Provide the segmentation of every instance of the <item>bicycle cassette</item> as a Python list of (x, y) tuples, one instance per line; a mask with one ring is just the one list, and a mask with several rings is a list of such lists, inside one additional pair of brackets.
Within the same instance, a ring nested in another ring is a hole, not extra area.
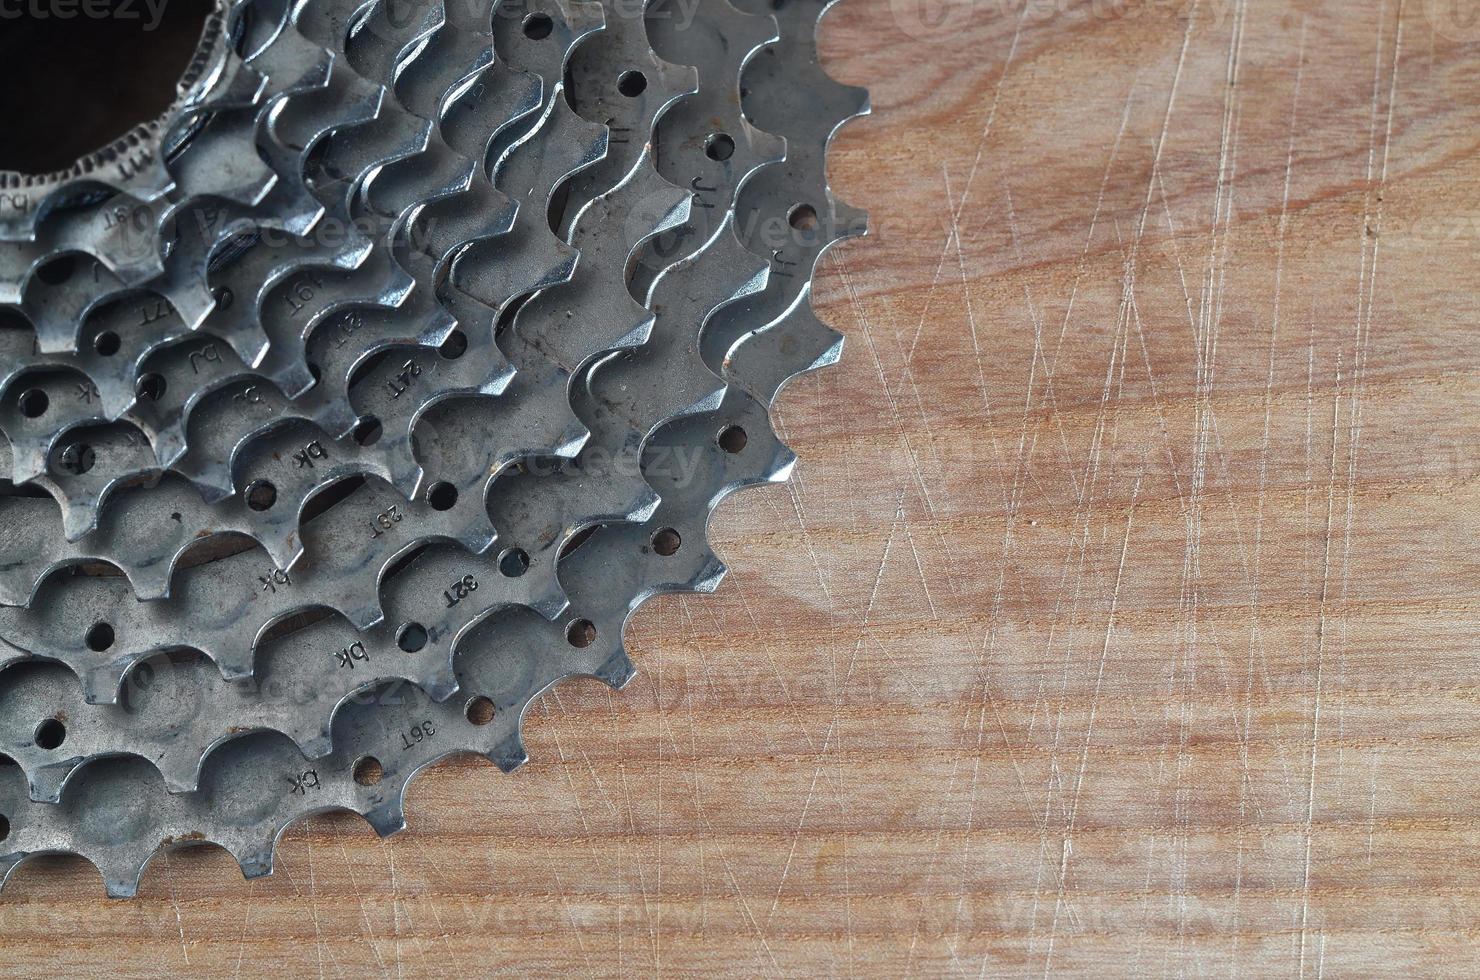
[(130, 135), (143, 167), (104, 166), (97, 155), (44, 179), (0, 172), (0, 193), (24, 189), (0, 220), (0, 887), (31, 855), (79, 853), (101, 869), (109, 896), (130, 896), (160, 848), (210, 841), (232, 852), (248, 877), (271, 873), (275, 842), (292, 822), (333, 808), (359, 812), (382, 835), (404, 828), (404, 792), (420, 770), (454, 753), (477, 752), (507, 771), (525, 762), (520, 724), (532, 701), (567, 677), (594, 677), (620, 689), (636, 672), (622, 643), (626, 619), (660, 592), (714, 590), (726, 569), (706, 540), (709, 515), (733, 491), (788, 478), (796, 458), (772, 430), (769, 407), (790, 378), (837, 361), (843, 339), (811, 313), (811, 275), (832, 244), (865, 232), (866, 217), (831, 194), (826, 153), (839, 126), (868, 110), (867, 93), (832, 81), (818, 65), (815, 30), (833, 0), (647, 0), (637, 5), (608, 0), (227, 0), (206, 14), (196, 54), (165, 116)]

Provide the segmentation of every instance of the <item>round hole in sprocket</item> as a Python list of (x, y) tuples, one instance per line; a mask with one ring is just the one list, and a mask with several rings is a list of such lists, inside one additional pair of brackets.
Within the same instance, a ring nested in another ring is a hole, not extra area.
[(457, 488), (452, 484), (444, 481), (433, 484), (428, 491), (427, 498), (428, 502), (433, 509), (439, 511), (447, 511), (456, 505), (459, 496)]
[(275, 505), (277, 498), (277, 492), (274, 484), (266, 480), (256, 480), (247, 486), (245, 496), (248, 507), (255, 512), (264, 512), (270, 509)]
[(115, 629), (107, 622), (100, 621), (92, 625), (85, 633), (84, 640), (87, 648), (95, 652), (104, 652), (111, 648), (116, 640)]
[(516, 578), (525, 574), (531, 564), (528, 554), (523, 549), (515, 548), (509, 548), (502, 552), (499, 559), (499, 565), (500, 571), (505, 577)]
[(162, 399), (167, 389), (167, 382), (165, 377), (158, 373), (148, 373), (139, 378), (136, 387), (136, 393), (139, 398), (156, 402)]
[(618, 79), (617, 87), (620, 94), (628, 98), (635, 98), (643, 94), (647, 87), (647, 78), (642, 72), (634, 69), (622, 72)]
[(652, 535), (651, 544), (654, 551), (661, 556), (668, 557), (677, 553), (680, 549), (682, 541), (680, 534), (675, 528), (666, 527), (659, 530)]
[(794, 229), (804, 232), (815, 232), (819, 226), (819, 218), (818, 213), (812, 205), (803, 203), (794, 206), (788, 213), (788, 222)]
[(351, 435), (357, 444), (363, 447), (369, 447), (378, 442), (383, 434), (384, 428), (379, 418), (373, 415), (366, 415), (359, 420)]
[(36, 746), (44, 751), (52, 751), (61, 747), (66, 738), (67, 732), (65, 724), (54, 718), (43, 720), (38, 726), (34, 733), (33, 739)]
[(567, 642), (573, 647), (582, 648), (590, 646), (597, 639), (597, 630), (593, 623), (585, 619), (579, 619), (570, 623), (566, 631)]
[(522, 30), (525, 36), (532, 40), (543, 40), (551, 35), (554, 25), (552, 18), (547, 14), (536, 12), (525, 17), (522, 26)]
[(358, 759), (352, 768), (352, 777), (359, 786), (372, 787), (381, 782), (384, 777), (384, 767), (378, 759), (372, 756), (365, 756)]
[(45, 414), (50, 404), (49, 396), (45, 390), (38, 388), (26, 390), (18, 399), (18, 407), (21, 413), (25, 418), (32, 419), (38, 418)]
[(733, 455), (742, 452), (748, 444), (748, 435), (743, 427), (736, 425), (728, 425), (717, 434), (716, 441), (719, 447), (725, 452)]
[(439, 353), (442, 358), (448, 360), (456, 360), (463, 356), (468, 346), (467, 335), (460, 330), (453, 330), (439, 347)]
[(465, 716), (470, 723), (479, 727), (488, 725), (492, 722), (496, 714), (495, 706), (492, 700), (482, 695), (469, 700), (465, 706)]
[(100, 356), (109, 357), (116, 355), (121, 348), (121, 339), (115, 331), (106, 330), (99, 333), (94, 339), (93, 345), (95, 350)]
[(397, 644), (402, 651), (408, 653), (416, 653), (425, 648), (429, 639), (429, 633), (425, 626), (417, 622), (407, 622), (397, 632)]
[(713, 133), (706, 139), (705, 148), (706, 155), (709, 159), (722, 162), (728, 160), (733, 156), (736, 146), (734, 139), (726, 133)]

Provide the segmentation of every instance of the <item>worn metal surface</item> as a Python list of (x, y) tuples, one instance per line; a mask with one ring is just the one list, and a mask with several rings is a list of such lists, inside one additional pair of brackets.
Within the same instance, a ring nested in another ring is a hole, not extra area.
[[(87, 446), (114, 459), (135, 450), (137, 470), (98, 474), (89, 466), (35, 483), (79, 508), (119, 493), (108, 524), (91, 533), (111, 551), (61, 553), (38, 523), (44, 582), (25, 607), (0, 611), (0, 632), (16, 649), (0, 681), (0, 749), (19, 762), (35, 804), (7, 796), (7, 873), (28, 856), (62, 850), (85, 854), (103, 869), (109, 894), (129, 894), (158, 846), (208, 838), (232, 849), (250, 876), (270, 872), (273, 843), (290, 821), (330, 807), (355, 809), (385, 834), (401, 828), (403, 792), (420, 769), (452, 752), (479, 751), (506, 769), (523, 762), (519, 723), (530, 701), (565, 677), (594, 676), (621, 687), (633, 673), (620, 639), (627, 615), (654, 593), (711, 589), (724, 570), (704, 542), (709, 511), (738, 487), (786, 478), (793, 456), (771, 433), (766, 407), (789, 377), (835, 361), (841, 340), (811, 315), (807, 288), (814, 265), (832, 242), (862, 232), (861, 216), (835, 201), (826, 186), (825, 149), (835, 129), (868, 101), (817, 72), (814, 31), (825, 4), (797, 3), (777, 22), (761, 9), (747, 15), (719, 0), (693, 20), (704, 42), (689, 53), (670, 35), (666, 46), (704, 65), (706, 96), (693, 69), (652, 52), (646, 19), (612, 4), (598, 29), (568, 30), (567, 70), (543, 79), (544, 110), (488, 167), (498, 190), (535, 203), (523, 239), (463, 226), (435, 251), (394, 313), (422, 310), (435, 327), (414, 337), (374, 334), (375, 345), (339, 368), (319, 357), (306, 400), (224, 402), (233, 386), (257, 386), (264, 363), (228, 362), (229, 383), (207, 395), (239, 417), (261, 403), (278, 417), (225, 443), (236, 493), (210, 503), (191, 498), (189, 470), (152, 482), (153, 447), (116, 423), (87, 432)], [(330, 376), (358, 379), (367, 354), (391, 352), (392, 369), (414, 342), (461, 366), (474, 348), (514, 370), (493, 383), (458, 385), (411, 357), (385, 387), (416, 408), (387, 441), (353, 440), (405, 458), (394, 473), (369, 453), (343, 454), (314, 420), (294, 416)], [(378, 5), (354, 13), (305, 5), (292, 22), (366, 77), (378, 77), (373, 54), (393, 50), (378, 78), (439, 64), (426, 40), (459, 32), (440, 10), (377, 30)], [(480, 314), (437, 284), (476, 285), (489, 269), (476, 255), (489, 242), (553, 256), (532, 289), (508, 292)], [(195, 540), (229, 532), (252, 540), (239, 554), (175, 570), (186, 548), (139, 533), (164, 511)], [(413, 194), (378, 231), (403, 270), (401, 230), (420, 207)], [(351, 477), (361, 484), (300, 528), (298, 505)], [(186, 460), (210, 431), (205, 401), (180, 413)], [(268, 361), (300, 365), (314, 348), (268, 330)], [(59, 575), (58, 568), (107, 559), (130, 577)], [(437, 147), (446, 121), (446, 98), (426, 101)], [(824, 97), (801, 108), (784, 104), (798, 82)], [(368, 300), (338, 297), (316, 280), (331, 311)], [(474, 337), (449, 355), (446, 345), (458, 325)], [(688, 107), (654, 143), (655, 128), (677, 106)], [(549, 219), (558, 238), (548, 245), (532, 221)], [(396, 479), (414, 471), (415, 496), (401, 495)], [(12, 502), (39, 514), (47, 504), (34, 496)], [(394, 734), (419, 754), (392, 756)], [(330, 615), (306, 626), (292, 622), (317, 609)], [(747, 120), (770, 116), (773, 132)]]

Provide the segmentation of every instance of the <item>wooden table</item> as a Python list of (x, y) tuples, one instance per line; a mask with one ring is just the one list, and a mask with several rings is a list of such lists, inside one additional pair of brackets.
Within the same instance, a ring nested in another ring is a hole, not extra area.
[(357, 818), (319, 817), (287, 835), (275, 878), (245, 884), (225, 853), (203, 848), (156, 860), (138, 901), (109, 903), (86, 863), (53, 859), (24, 868), (0, 904), (0, 971), (84, 975), (480, 975), (493, 972), (965, 975), (1084, 973), (1337, 975), (1479, 969), (1480, 550), (1476, 482), (1480, 458), (1480, 21), (1450, 0), (952, 0), (926, 17), (912, 0), (850, 0), (827, 18), (822, 45), (832, 74), (872, 88), (876, 114), (840, 136), (832, 173), (841, 196), (872, 211), (876, 235), (832, 253), (817, 283), (820, 313), (849, 336), (843, 365), (789, 388), (777, 424), (802, 457), (795, 482), (728, 502), (714, 534), (733, 571), (717, 595), (654, 601), (628, 631), (641, 677), (624, 695), (577, 684), (544, 701), (528, 726), (532, 764), (511, 778), (473, 761), (442, 766), (414, 790), (409, 833), (382, 843)]

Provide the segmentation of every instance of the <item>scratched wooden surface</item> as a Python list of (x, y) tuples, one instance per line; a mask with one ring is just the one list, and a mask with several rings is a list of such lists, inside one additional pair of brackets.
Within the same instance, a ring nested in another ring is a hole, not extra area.
[(139, 901), (107, 904), (90, 866), (58, 859), (25, 868), (0, 903), (0, 971), (112, 975), (462, 975), (504, 972), (954, 975), (1476, 972), (1480, 886), (1477, 434), (1480, 416), (1480, 23), (1472, 4), (1413, 0), (1034, 0), (927, 5), (851, 0), (828, 17), (822, 44), (834, 75), (873, 88), (876, 115), (850, 127), (835, 148), (834, 185), (874, 214), (875, 237), (835, 251), (818, 281), (820, 311), (850, 338), (843, 366), (789, 389), (778, 422), (803, 459), (795, 482), (726, 504), (715, 533), (734, 571), (717, 596), (653, 602), (629, 631), (642, 676), (623, 696), (576, 685), (545, 701), (529, 729), (532, 764), (510, 778), (471, 762), (443, 766), (416, 787), (409, 834), (382, 843), (354, 818), (318, 818), (287, 836), (274, 879), (245, 884), (223, 852), (181, 852), (152, 865)]

